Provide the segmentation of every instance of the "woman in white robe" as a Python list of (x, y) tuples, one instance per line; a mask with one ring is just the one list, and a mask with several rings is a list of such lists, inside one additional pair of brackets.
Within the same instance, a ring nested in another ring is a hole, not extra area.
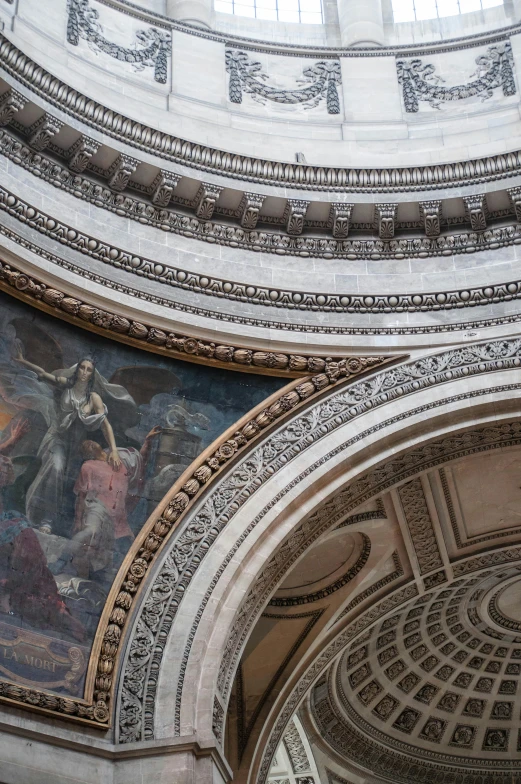
[(40, 468), (26, 495), (26, 514), (32, 525), (39, 525), (44, 521), (54, 529), (64, 508), (64, 492), (67, 470), (77, 457), (79, 445), (86, 438), (86, 433), (101, 430), (109, 448), (108, 461), (117, 471), (121, 464), (112, 427), (109, 421), (107, 408), (104, 399), (136, 410), (136, 406), (131, 396), (122, 386), (109, 383), (99, 374), (92, 359), (86, 357), (72, 367), (50, 373), (24, 358), (19, 340), (15, 344), (14, 360), (37, 377), (38, 381), (58, 388), (61, 392), (58, 401), (49, 401), (48, 396), (42, 395), (41, 407), (33, 395), (30, 407), (43, 413), (47, 421), (48, 429), (40, 444), (37, 455), (41, 461)]

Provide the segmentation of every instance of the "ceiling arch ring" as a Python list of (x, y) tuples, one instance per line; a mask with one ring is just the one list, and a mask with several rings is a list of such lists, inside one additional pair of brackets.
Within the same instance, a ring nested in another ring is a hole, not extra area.
[[(395, 214), (401, 203), (382, 205), (393, 214), (393, 238), (375, 237), (380, 221), (376, 215), (373, 223), (365, 224), (349, 223), (349, 230), (338, 236), (335, 231), (335, 215), (349, 215), (360, 203), (340, 204), (332, 202), (328, 220), (304, 225), (307, 233), (291, 236), (281, 218), (275, 231), (260, 216), (258, 227), (241, 226), (241, 213), (228, 215), (226, 223), (219, 223), (219, 212), (203, 218), (187, 210), (197, 210), (197, 202), (184, 204), (185, 212), (176, 209), (177, 202), (158, 205), (154, 203), (153, 194), (141, 193), (137, 196), (112, 190), (107, 186), (101, 185), (90, 171), (83, 175), (71, 171), (46, 155), (44, 151), (36, 152), (3, 129), (0, 129), (0, 151), (10, 160), (53, 186), (75, 197), (120, 216), (181, 236), (190, 236), (199, 241), (208, 243), (305, 258), (311, 255), (323, 259), (325, 266), (331, 259), (340, 258), (378, 259), (409, 258), (435, 258), (441, 255), (477, 252), (509, 246), (519, 241), (519, 228), (514, 219), (521, 210), (521, 195), (518, 188), (509, 189), (511, 206), (489, 214), (488, 208), (483, 212), (484, 226), (478, 231), (466, 220), (458, 222), (462, 230), (449, 229), (450, 224), (443, 216), (443, 198), (438, 202), (418, 201), (417, 207), (423, 220), (402, 223)], [(425, 220), (430, 216), (436, 223), (435, 235), (427, 231)], [(362, 225), (365, 236), (348, 237), (352, 229), (359, 230)], [(482, 205), (497, 192), (492, 191), (479, 197)], [(203, 192), (213, 186), (202, 183), (199, 190)], [(256, 194), (261, 202), (267, 197), (263, 194)], [(409, 231), (415, 229), (414, 237)]]
[[(385, 313), (424, 312), (488, 306), (495, 303), (521, 299), (521, 280), (511, 280), (498, 284), (476, 286), (454, 290), (420, 293), (378, 294), (318, 293), (247, 284), (192, 272), (184, 269), (158, 263), (154, 260), (124, 250), (54, 218), (0, 186), (0, 209), (23, 224), (87, 257), (124, 271), (130, 275), (155, 281), (168, 289), (180, 289), (208, 297), (217, 297), (237, 302), (248, 302), (255, 305), (293, 310), (342, 313), (379, 314)], [(0, 225), (0, 232), (16, 240), (17, 234), (7, 227)], [(24, 245), (28, 240), (22, 239)]]
[[(375, 335), (396, 335), (407, 336), (411, 335), (450, 334), (461, 331), (517, 324), (521, 319), (521, 314), (507, 314), (497, 317), (452, 323), (431, 324), (405, 327), (344, 327), (340, 325), (333, 326), (249, 318), (238, 315), (224, 315), (220, 312), (192, 306), (181, 302), (175, 302), (175, 310), (229, 323), (283, 330), (291, 333), (300, 332), (313, 334), (370, 336)], [(145, 293), (136, 288), (116, 284), (110, 279), (92, 273), (30, 242), (0, 224), (0, 234), (61, 269), (69, 271), (83, 279), (93, 280), (110, 290), (116, 286), (117, 290), (133, 298), (160, 305), (172, 306), (171, 302), (153, 294)], [(17, 290), (25, 297), (30, 297), (33, 304), (37, 304), (36, 290), (39, 286), (44, 285), (57, 293), (52, 295), (52, 301), (46, 304), (56, 310), (66, 310), (67, 293), (56, 288), (55, 281), (50, 285), (42, 280), (44, 274), (39, 270), (36, 277), (17, 266), (21, 262), (17, 259), (15, 263), (0, 260), (0, 277), (9, 284), (20, 276), (28, 280), (28, 285)], [(509, 301), (510, 295), (504, 293), (504, 286), (499, 286), (497, 301)], [(103, 311), (110, 320), (111, 311), (103, 307)], [(91, 307), (92, 303), (86, 302), (87, 306)], [(103, 320), (100, 328), (105, 328)], [(149, 325), (156, 330), (156, 325)], [(142, 335), (142, 329), (137, 328)]]
[[(366, 182), (375, 190), (386, 190), (391, 181), (404, 190), (434, 185), (441, 181), (444, 186), (455, 187), (465, 184), (470, 176), (475, 183), (498, 180), (514, 176), (521, 169), (521, 150), (468, 161), (416, 167), (366, 169), (340, 168), (281, 162), (230, 153), (184, 140), (131, 119), (95, 101), (69, 86), (39, 65), (0, 33), (0, 63), (4, 72), (63, 112), (100, 133), (158, 157), (196, 169), (244, 181), (281, 185), (289, 188), (341, 192)], [(491, 38), (496, 42), (503, 41), (518, 29), (514, 28)], [(379, 55), (385, 52), (378, 50)]]
[[(373, 411), (384, 403), (435, 388), (444, 383), (465, 379), (465, 390), (450, 401), (486, 398), (493, 384), (468, 392), (470, 379), (492, 370), (505, 371), (508, 363), (496, 356), (492, 362), (483, 362), (483, 351), (502, 354), (513, 350), (512, 341), (479, 346), (477, 355), (467, 348), (430, 357), (401, 366), (393, 373), (377, 374), (358, 385), (349, 386), (291, 424), (290, 429), (283, 429), (273, 437), (278, 445), (274, 452), (270, 442), (256, 450), (221, 483), (184, 525), (193, 525), (208, 532), (203, 549), (184, 558), (172, 542), (170, 563), (165, 560), (156, 573), (156, 581), (169, 583), (168, 593), (160, 597), (151, 586), (136, 617), (136, 634), (129, 644), (120, 685), (119, 733), (120, 742), (153, 736), (158, 685), (167, 637), (176, 637), (176, 660), (181, 659), (184, 643), (180, 637), (171, 634), (181, 597), (189, 594), (189, 581), (198, 579), (198, 569), (204, 556), (204, 564), (209, 563), (213, 542), (252, 495), (259, 491), (274, 473), (291, 464), (294, 458), (348, 421)], [(233, 546), (220, 567), (217, 562), (211, 566), (212, 576), (208, 592), (199, 609), (193, 604), (195, 621), (186, 643), (189, 649), (197, 633), (197, 627), (212, 594), (235, 554), (268, 512), (312, 471), (309, 467), (300, 479), (296, 477), (283, 493), (272, 497), (265, 510), (247, 525), (241, 525), (240, 534), (236, 538), (230, 525), (225, 534)], [(432, 400), (416, 410), (416, 416), (425, 416), (425, 412), (443, 406), (443, 400)], [(496, 394), (512, 394), (517, 387), (517, 382), (511, 388), (506, 375), (507, 385), (496, 389)], [(390, 422), (378, 422), (370, 429), (373, 434), (381, 433)], [(349, 442), (352, 447), (367, 437), (367, 431), (361, 431)], [(393, 421), (402, 423), (412, 414), (401, 411)], [(179, 665), (183, 673), (190, 669), (190, 656)], [(189, 577), (180, 585), (180, 571), (187, 566)], [(176, 564), (177, 574), (172, 571), (172, 558), (182, 557), (184, 562)], [(208, 670), (209, 676), (217, 681), (215, 662)], [(323, 457), (318, 465), (323, 466), (330, 458)], [(179, 720), (172, 718), (167, 721), (173, 726)], [(175, 710), (179, 719), (181, 712), (179, 704)], [(344, 447), (336, 447), (337, 456)], [(150, 641), (143, 648), (145, 637)], [(177, 675), (168, 682), (177, 681)], [(510, 363), (512, 370), (518, 366)]]

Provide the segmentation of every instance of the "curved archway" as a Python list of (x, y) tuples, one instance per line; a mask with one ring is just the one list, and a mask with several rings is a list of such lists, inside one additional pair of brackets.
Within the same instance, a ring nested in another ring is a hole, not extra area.
[[(183, 527), (203, 525), (215, 535), (191, 561), (180, 601), (174, 590), (180, 532), (157, 570), (136, 622), (121, 682), (120, 740), (125, 742), (129, 704), (143, 737), (193, 737), (196, 726), (199, 742), (209, 742), (213, 735), (222, 743), (224, 719), (238, 659), (258, 617), (292, 565), (319, 535), (370, 498), (418, 472), (418, 447), (434, 439), (443, 439), (450, 431), (477, 428), (486, 449), (506, 442), (500, 427), (495, 436), (487, 426), (519, 415), (519, 341), (504, 341), (447, 352), (416, 360), (334, 391), (288, 421), (236, 464), (191, 514)], [(310, 684), (302, 692), (302, 676), (310, 671), (324, 644), (333, 644), (350, 616), (344, 616), (303, 657), (274, 703), (257, 736), (256, 749), (250, 748), (237, 780), (264, 781), (269, 768), (269, 762), (285, 726)], [(144, 660), (151, 649), (156, 657), (153, 678), (140, 669), (140, 694), (132, 693), (137, 651)], [(447, 457), (470, 448), (465, 438), (447, 437)], [(358, 481), (373, 467), (383, 463), (387, 467), (368, 484)], [(392, 457), (398, 452), (405, 454), (401, 474)], [(423, 460), (426, 467), (433, 459), (427, 446)], [(516, 429), (509, 434), (510, 440), (518, 438)], [(160, 591), (168, 583), (168, 598)]]

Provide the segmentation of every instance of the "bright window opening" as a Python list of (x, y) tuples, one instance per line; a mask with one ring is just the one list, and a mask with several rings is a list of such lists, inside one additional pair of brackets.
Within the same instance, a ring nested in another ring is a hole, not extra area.
[(321, 0), (214, 0), (215, 10), (221, 12), (247, 17), (276, 21), (309, 24), (322, 24), (323, 20)]
[(394, 23), (424, 20), (452, 16), (498, 6), (503, 5), (503, 0), (392, 0)]

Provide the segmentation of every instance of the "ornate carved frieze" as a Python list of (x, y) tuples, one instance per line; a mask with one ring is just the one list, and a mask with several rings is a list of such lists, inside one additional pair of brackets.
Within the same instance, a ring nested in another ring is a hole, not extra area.
[(397, 204), (375, 204), (375, 219), (380, 239), (387, 240), (392, 240), (394, 236), (395, 232), (397, 209)]
[(479, 194), (477, 195), (467, 196), (463, 198), (466, 214), (473, 231), (481, 232), (486, 230), (487, 226), (488, 208), (485, 194)]
[(155, 327), (131, 320), (114, 312), (103, 310), (88, 302), (71, 297), (0, 261), (0, 288), (17, 292), (33, 304), (42, 305), (62, 313), (80, 326), (90, 324), (100, 331), (107, 331), (108, 336), (120, 338), (128, 337), (130, 341), (158, 350), (162, 348), (167, 353), (178, 358), (189, 359), (243, 369), (249, 368), (254, 372), (270, 371), (274, 374), (291, 377), (325, 373), (333, 380), (349, 376), (388, 360), (384, 357), (374, 358), (369, 357), (327, 358), (260, 351), (227, 345), (221, 345), (176, 333), (167, 333)]
[(354, 204), (336, 203), (332, 203), (330, 210), (329, 223), (331, 227), (333, 236), (336, 239), (343, 239), (347, 238), (349, 232), (351, 216)]
[[(152, 588), (140, 614), (137, 637), (131, 646), (123, 687), (130, 690), (124, 698), (121, 719), (121, 737), (123, 742), (154, 736), (153, 711), (155, 689), (165, 642), (158, 643), (158, 634), (165, 641), (175, 616), (174, 601), (176, 609), (186, 589), (186, 582), (180, 583), (179, 562), (175, 561), (171, 566), (166, 562), (158, 574), (158, 585), (168, 581), (169, 591), (156, 594)], [(485, 357), (494, 355), (493, 363), (500, 362), (504, 369), (506, 355), (513, 350), (521, 352), (518, 341), (513, 341), (508, 349), (505, 340), (444, 353), (436, 357), (428, 357), (398, 369), (391, 386), (377, 375), (370, 382), (377, 394), (373, 397), (368, 385), (364, 385), (363, 398), (371, 409), (378, 405), (377, 399), (387, 402), (393, 398), (446, 380), (448, 371), (451, 378), (467, 377), (469, 373), (482, 373), (492, 368)], [(234, 510), (238, 509), (259, 485), (292, 457), (300, 453), (311, 444), (309, 434), (292, 446), (295, 437), (293, 429), (280, 435), (279, 443), (283, 452), (278, 458), (269, 452), (270, 471), (264, 472), (262, 452), (251, 456), (250, 465), (257, 467), (252, 475), (246, 475), (238, 465), (237, 472), (221, 490), (222, 503), (216, 495), (191, 522), (200, 533), (206, 552), (209, 544), (205, 539), (205, 531), (215, 534), (231, 521), (230, 512), (232, 501)], [(418, 470), (417, 463), (405, 460), (404, 474), (392, 475), (383, 467), (381, 481), (356, 483), (346, 499), (344, 514), (406, 476)], [(493, 448), (505, 443), (508, 436), (506, 429), (500, 427), (495, 434), (487, 427), (477, 438), (482, 438), (484, 446), (471, 447), (464, 436), (447, 445), (453, 457), (460, 456), (473, 448)], [(240, 541), (230, 552), (204, 597), (201, 608), (190, 634), (182, 665), (183, 673), (197, 628), (198, 621), (229, 558), (233, 558)], [(361, 404), (356, 383), (343, 394), (343, 403), (348, 409), (347, 417), (356, 416), (356, 411)], [(241, 540), (253, 530), (269, 508), (280, 500), (290, 488), (282, 489), (273, 500), (251, 523)], [(329, 401), (326, 406), (329, 415), (334, 417), (335, 427), (345, 420), (336, 407), (331, 408)], [(359, 433), (341, 447), (346, 449), (365, 437), (368, 433)], [(422, 406), (416, 413), (450, 402), (445, 400)], [(314, 417), (315, 433), (323, 432), (321, 420)], [(233, 642), (228, 652), (234, 661), (238, 649)], [(433, 456), (430, 450), (426, 454), (426, 467), (432, 465)], [(183, 687), (181, 682), (178, 687), (177, 716)], [(143, 659), (143, 648), (139, 641), (146, 641), (148, 655)], [(468, 393), (463, 393), (451, 401), (467, 399)], [(156, 620), (159, 614), (165, 619), (159, 628)], [(231, 683), (233, 663), (225, 681)], [(510, 367), (516, 367), (517, 358), (509, 360)], [(513, 427), (518, 435), (513, 437), (520, 441), (518, 424)], [(302, 476), (292, 482), (291, 488), (301, 480)], [(384, 428), (387, 423), (381, 422), (376, 429)], [(335, 521), (328, 520), (324, 525), (331, 526)], [(492, 390), (488, 388), (483, 393), (490, 394)], [(499, 348), (502, 359), (495, 353)], [(146, 671), (148, 682), (143, 680)], [(320, 535), (320, 527), (314, 532)], [(135, 654), (131, 651), (135, 645)], [(142, 713), (146, 710), (146, 719)]]
[(213, 215), (216, 203), (223, 189), (222, 187), (206, 184), (202, 184), (195, 198), (194, 203), (195, 210), (197, 217), (204, 221), (210, 221)]
[(224, 710), (222, 706), (216, 697), (214, 700), (212, 727), (215, 737), (221, 744), (223, 739), (224, 725)]
[(123, 47), (108, 40), (103, 34), (103, 28), (99, 21), (99, 12), (91, 5), (90, 0), (68, 0), (67, 40), (70, 45), (78, 46), (80, 39), (87, 40), (93, 52), (102, 52), (117, 60), (131, 64), (135, 71), (142, 71), (146, 68), (154, 68), (154, 80), (161, 84), (166, 84), (168, 75), (168, 59), (171, 54), (171, 34), (166, 30), (162, 30), (152, 27), (137, 31), (134, 45), (129, 47)]
[(441, 201), (437, 200), (433, 201), (423, 201), (419, 202), (420, 213), (420, 217), (424, 225), (424, 230), (427, 237), (432, 238), (438, 237), (441, 232), (441, 226), (442, 208)]
[(448, 164), (376, 169), (313, 166), (301, 163), (297, 165), (230, 153), (184, 140), (112, 111), (66, 84), (38, 65), (0, 33), (0, 60), (5, 72), (33, 91), (75, 118), (109, 136), (136, 148), (194, 168), (240, 178), (244, 181), (278, 184), (309, 190), (351, 192), (383, 192), (425, 190), (426, 183), (430, 189), (451, 187), (506, 178), (521, 171), (521, 150)]
[[(175, 211), (169, 204), (174, 188), (182, 176), (161, 171), (152, 186), (143, 192), (150, 195), (150, 202), (128, 195), (123, 199), (117, 192), (101, 185), (97, 179), (72, 174), (54, 160), (41, 153), (36, 153), (0, 128), (0, 150), (9, 158), (38, 176), (76, 196), (131, 219), (159, 227), (164, 231), (187, 234), (207, 242), (224, 244), (287, 255), (312, 255), (322, 258), (392, 258), (437, 256), (450, 250), (455, 253), (466, 253), (514, 243), (520, 235), (520, 227), (509, 225), (490, 229), (486, 232), (450, 234), (432, 238), (404, 236), (388, 240), (357, 238), (353, 240), (311, 236), (292, 236), (265, 230), (248, 230), (247, 224), (254, 229), (265, 195), (245, 194), (238, 209), (229, 214), (244, 223), (241, 228), (188, 216), (184, 213)], [(353, 206), (333, 203), (327, 226), (333, 233), (344, 234), (350, 227), (349, 218)], [(84, 136), (84, 141), (69, 149), (78, 149), (78, 158), (72, 157), (68, 167), (89, 165), (87, 158), (98, 143)], [(92, 166), (96, 175), (111, 178), (115, 164), (105, 171)], [(177, 199), (180, 203), (195, 210), (196, 203)], [(138, 188), (137, 184), (130, 179), (127, 183), (128, 188)], [(372, 233), (375, 227), (369, 223), (365, 228)], [(503, 222), (505, 217), (493, 214), (491, 218), (500, 218)], [(59, 148), (51, 144), (53, 154)], [(435, 218), (430, 214), (426, 223), (428, 229), (428, 221)], [(305, 221), (304, 226), (309, 232), (309, 224)], [(208, 187), (203, 183), (201, 189)]]
[(304, 228), (305, 216), (309, 205), (308, 201), (288, 199), (283, 218), (288, 234), (293, 236), (302, 234)]
[(68, 151), (69, 158), (68, 165), (70, 170), (77, 174), (81, 174), (87, 167), (90, 161), (100, 147), (100, 143), (88, 137), (82, 136), (78, 140)]
[(398, 491), (410, 534), (418, 560), (421, 575), (443, 566), (443, 564), (427, 503), (425, 497), (421, 479), (417, 478), (399, 487)]
[(408, 60), (399, 59), (396, 64), (399, 83), (402, 87), (404, 104), (406, 112), (415, 113), (419, 111), (419, 104), (422, 100), (438, 110), (444, 102), (463, 100), (472, 96), (480, 96), (482, 100), (491, 98), (495, 89), (501, 88), (505, 97), (516, 95), (516, 87), (513, 70), (513, 57), (511, 43), (507, 42), (488, 47), (486, 54), (478, 56), (475, 61), (477, 66), (476, 79), (467, 83), (451, 87), (439, 86), (443, 79), (436, 74), (434, 65), (426, 63), (420, 58)]
[(341, 69), (339, 60), (320, 61), (304, 69), (302, 76), (298, 81), (308, 86), (289, 90), (273, 87), (266, 83), (270, 77), (264, 72), (260, 62), (251, 60), (247, 52), (227, 49), (225, 54), (226, 62), (226, 69), (229, 74), (229, 99), (232, 103), (241, 104), (243, 99), (243, 93), (249, 94), (256, 102), (263, 103), (267, 100), (283, 104), (300, 104), (306, 109), (315, 108), (325, 98), (328, 114), (340, 114), (340, 104), (337, 85), (341, 83)]
[[(446, 292), (431, 292), (418, 294), (374, 295), (323, 293), (304, 292), (236, 283), (160, 264), (155, 261), (116, 248), (110, 244), (79, 231), (18, 198), (0, 186), (0, 209), (42, 233), (79, 252), (110, 266), (115, 266), (140, 277), (145, 273), (148, 278), (170, 287), (176, 287), (231, 300), (246, 301), (276, 308), (278, 303), (289, 309), (366, 313), (371, 313), (438, 310), (490, 304), (494, 302), (507, 301), (521, 297), (521, 281), (517, 281)], [(100, 185), (100, 195), (104, 192)]]
[(255, 230), (259, 218), (259, 214), (265, 199), (264, 195), (253, 193), (244, 193), (238, 209), (238, 215), (241, 227), (250, 230)]
[(28, 100), (19, 92), (13, 88), (8, 88), (0, 97), (0, 126), (5, 126), (11, 123), (17, 113), (23, 109)]
[(291, 763), (292, 769), (295, 774), (310, 772), (310, 763), (298, 729), (293, 720), (289, 725), (284, 735), (283, 741)]
[(121, 154), (111, 169), (108, 184), (110, 189), (116, 192), (121, 192), (126, 188), (131, 177), (139, 164), (137, 160), (129, 156)]
[(517, 187), (515, 188), (508, 189), (508, 192), (511, 203), (515, 212), (516, 220), (521, 223), (521, 187)]
[(63, 126), (62, 122), (53, 116), (46, 113), (30, 127), (28, 143), (30, 147), (39, 152), (45, 149), (59, 132)]

